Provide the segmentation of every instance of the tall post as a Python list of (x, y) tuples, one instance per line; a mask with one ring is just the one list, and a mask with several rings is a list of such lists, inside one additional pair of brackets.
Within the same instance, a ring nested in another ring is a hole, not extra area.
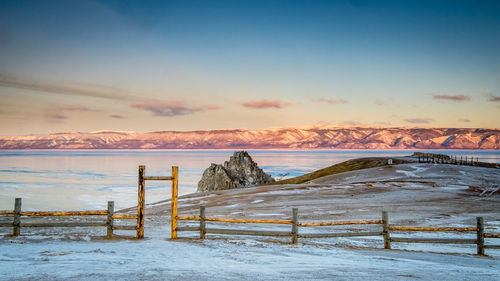
[(178, 167), (176, 166), (172, 166), (172, 188), (171, 209), (171, 239), (177, 239), (177, 214), (178, 214), (177, 210), (178, 206), (177, 202), (178, 196)]
[(391, 249), (390, 235), (389, 230), (389, 220), (387, 211), (383, 211), (382, 213), (383, 227), (384, 245), (384, 248), (387, 249)]
[(114, 223), (113, 219), (114, 211), (114, 201), (108, 201), (107, 206), (107, 220), (106, 225), (107, 223), (107, 238), (112, 238), (113, 234), (113, 229)]
[(292, 240), (292, 244), (296, 244), (298, 241), (298, 208), (293, 208), (292, 211)]
[(145, 179), (144, 181), (145, 173), (145, 165), (140, 165), (138, 171), (138, 196), (137, 219), (137, 223), (136, 238), (139, 239), (143, 239), (144, 237), (144, 225), (145, 217), (144, 219), (145, 199)]
[(13, 229), (13, 236), (19, 236), (20, 234), (20, 222), (21, 214), (20, 216), (21, 211), (22, 199), (20, 198), (15, 198), (14, 212)]
[(205, 239), (206, 230), (205, 213), (205, 206), (200, 206), (200, 239)]
[(484, 246), (484, 222), (482, 217), (477, 217), (477, 254), (480, 255), (485, 255)]

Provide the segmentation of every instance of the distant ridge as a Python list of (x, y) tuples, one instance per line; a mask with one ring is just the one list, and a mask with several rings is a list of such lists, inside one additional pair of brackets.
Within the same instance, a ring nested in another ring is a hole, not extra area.
[(311, 127), (309, 128), (283, 128), (261, 129), (254, 130), (244, 129), (211, 130), (203, 131), (167, 131), (143, 133), (120, 131), (72, 132), (43, 135), (15, 136), (0, 136), (0, 149), (232, 149), (236, 150), (245, 149), (500, 149), (500, 129), (442, 128), (390, 128), (348, 127)]

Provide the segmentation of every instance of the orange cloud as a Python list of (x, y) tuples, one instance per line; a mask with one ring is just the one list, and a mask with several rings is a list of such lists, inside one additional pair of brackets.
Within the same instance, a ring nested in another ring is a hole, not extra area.
[(279, 108), (279, 109), (291, 106), (292, 104), (287, 102), (283, 102), (279, 100), (273, 100), (261, 99), (263, 100), (250, 101), (241, 103), (244, 107), (261, 109), (270, 108)]
[(112, 118), (119, 119), (125, 119), (126, 117), (122, 115), (117, 114), (113, 114), (109, 116)]
[(433, 93), (433, 99), (441, 100), (445, 100), (456, 101), (458, 102), (470, 100), (470, 97), (463, 95), (445, 95), (447, 94), (439, 95), (434, 95)]
[(202, 112), (210, 110), (214, 110), (219, 109), (219, 106), (213, 105), (195, 106), (187, 104), (187, 102), (183, 101), (147, 101), (149, 102), (135, 103), (131, 104), (130, 107), (147, 111), (151, 112), (155, 116), (169, 117), (185, 115), (193, 114), (197, 112)]

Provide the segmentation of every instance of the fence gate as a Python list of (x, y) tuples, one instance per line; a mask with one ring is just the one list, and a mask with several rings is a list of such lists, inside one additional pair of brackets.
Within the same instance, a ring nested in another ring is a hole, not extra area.
[(178, 166), (172, 166), (172, 176), (146, 176), (145, 171), (145, 166), (140, 164), (138, 171), (138, 196), (137, 219), (137, 233), (136, 237), (139, 239), (144, 239), (144, 234), (145, 192), (145, 184), (146, 180), (170, 180), (172, 183), (171, 210), (171, 239), (177, 239), (177, 215), (178, 203), (177, 205), (178, 197)]

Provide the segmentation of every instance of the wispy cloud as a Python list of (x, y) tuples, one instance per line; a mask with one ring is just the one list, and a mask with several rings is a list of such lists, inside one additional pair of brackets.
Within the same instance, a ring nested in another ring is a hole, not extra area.
[(378, 99), (374, 101), (374, 104), (380, 106), (388, 105), (389, 103), (389, 101), (380, 99)]
[(469, 119), (464, 118), (460, 118), (459, 120), (458, 118), (458, 121), (464, 123), (468, 123), (472, 121)]
[(261, 100), (249, 101), (240, 103), (244, 106), (244, 107), (262, 109), (269, 108), (277, 108), (279, 109), (291, 106), (293, 104), (286, 102), (285, 102), (278, 100), (271, 100), (263, 99)]
[(88, 83), (57, 83), (21, 78), (0, 74), (0, 86), (41, 92), (74, 96), (92, 97), (116, 100), (132, 99), (136, 98), (129, 91), (115, 87)]
[(341, 123), (341, 125), (354, 126), (361, 125), (361, 123), (356, 121), (345, 121)]
[(340, 99), (324, 98), (314, 98), (309, 96), (307, 97), (310, 101), (318, 103), (338, 104), (347, 104), (348, 102), (348, 101), (344, 99)]
[(45, 113), (44, 116), (47, 122), (52, 123), (61, 123), (68, 118), (67, 116), (57, 113)]
[(463, 95), (452, 95), (440, 94), (442, 95), (433, 94), (433, 99), (440, 100), (446, 100), (460, 102), (470, 100), (470, 97)]
[(135, 103), (131, 104), (130, 107), (147, 111), (151, 112), (155, 116), (171, 117), (176, 116), (186, 115), (193, 114), (197, 112), (202, 112), (210, 110), (214, 110), (219, 109), (219, 106), (213, 105), (194, 106), (187, 103), (183, 101), (147, 101), (149, 102)]
[(89, 112), (87, 111), (99, 112), (100, 110), (88, 108), (89, 107), (78, 105), (61, 105), (63, 106), (58, 106), (57, 105), (56, 110), (65, 111), (72, 111)]
[(109, 116), (112, 118), (119, 119), (125, 119), (126, 117), (122, 115), (117, 114), (113, 114)]
[(498, 96), (493, 95), (492, 93), (488, 93), (487, 96), (488, 94), (488, 100), (491, 102), (500, 102), (500, 97)]
[(429, 124), (435, 121), (433, 120), (435, 119), (427, 118), (408, 118), (403, 120), (409, 123), (418, 124)]

